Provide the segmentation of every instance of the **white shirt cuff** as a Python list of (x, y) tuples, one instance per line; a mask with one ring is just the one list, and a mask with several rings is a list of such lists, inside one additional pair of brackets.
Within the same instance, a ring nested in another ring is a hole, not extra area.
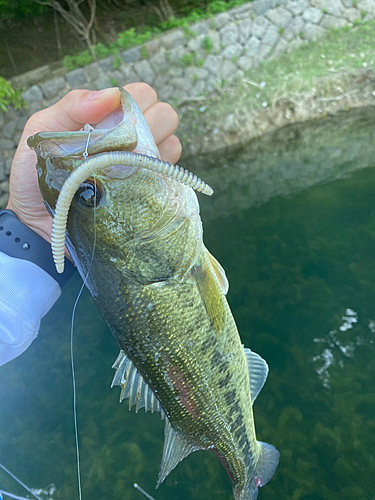
[(0, 366), (25, 351), (38, 334), (41, 319), (50, 310), (61, 294), (61, 289), (58, 283), (47, 273), (37, 265), (29, 261), (11, 257), (4, 253), (0, 252)]

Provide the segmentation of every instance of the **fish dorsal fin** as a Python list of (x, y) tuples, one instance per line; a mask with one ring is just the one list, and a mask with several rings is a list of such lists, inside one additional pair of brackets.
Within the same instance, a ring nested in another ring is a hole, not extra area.
[(224, 294), (226, 295), (228, 291), (229, 287), (229, 283), (225, 272), (223, 268), (214, 256), (206, 249), (209, 260), (217, 277)]
[(167, 418), (165, 419), (164, 440), (163, 455), (158, 478), (157, 487), (160, 485), (169, 474), (177, 465), (181, 461), (192, 452), (198, 450), (198, 448), (191, 445), (175, 431)]
[(251, 399), (252, 405), (265, 383), (268, 373), (269, 369), (267, 364), (265, 360), (260, 356), (254, 352), (247, 348), (244, 348), (244, 353), (247, 361), (250, 384)]
[(120, 398), (120, 403), (124, 398), (129, 398), (129, 410), (135, 403), (137, 413), (140, 408), (144, 407), (146, 412), (150, 410), (153, 414), (154, 411), (160, 411), (164, 419), (164, 413), (160, 405), (153, 392), (143, 378), (134, 365), (132, 361), (128, 358), (123, 350), (121, 350), (112, 368), (117, 369), (112, 382), (111, 387), (117, 385), (121, 387)]

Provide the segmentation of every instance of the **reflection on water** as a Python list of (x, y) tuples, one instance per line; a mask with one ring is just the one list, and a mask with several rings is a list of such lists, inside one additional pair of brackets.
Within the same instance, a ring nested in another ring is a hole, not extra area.
[[(281, 453), (280, 465), (273, 479), (260, 493), (262, 500), (373, 500), (375, 469), (375, 212), (374, 208), (375, 168), (369, 168), (348, 174), (357, 164), (345, 148), (346, 160), (330, 174), (310, 176), (311, 182), (297, 186), (292, 175), (286, 190), (285, 176), (280, 176), (279, 193), (277, 173), (273, 173), (274, 191), (267, 196), (259, 189), (255, 190), (243, 184), (250, 174), (244, 165), (245, 152), (239, 153), (240, 166), (232, 158), (228, 168), (218, 165), (217, 177), (223, 182), (215, 183), (215, 172), (209, 180), (202, 172), (211, 170), (206, 163), (194, 169), (218, 190), (212, 200), (201, 198), (206, 244), (226, 270), (230, 284), (228, 298), (244, 343), (266, 359), (270, 367), (269, 377), (254, 406), (258, 439), (275, 444)], [(125, 403), (118, 404), (119, 390), (109, 388), (113, 374), (111, 365), (118, 354), (116, 344), (88, 295), (84, 293), (77, 308), (75, 332), (76, 372), (78, 396), (78, 420), (82, 462), (83, 497), (92, 500), (113, 499), (142, 500), (142, 495), (132, 487), (135, 481), (158, 500), (197, 500), (211, 498), (226, 500), (233, 497), (226, 471), (211, 452), (196, 452), (180, 463), (158, 490), (154, 490), (162, 451), (163, 425), (158, 415), (129, 412)], [(72, 390), (69, 363), (69, 329), (71, 312), (80, 284), (77, 276), (66, 286), (62, 297), (43, 323), (39, 338), (24, 355), (0, 369), (0, 461), (31, 487), (42, 490), (56, 489), (49, 497), (54, 500), (77, 499), (77, 487), (72, 409)], [(362, 167), (374, 167), (375, 140), (371, 156), (366, 142), (372, 133), (365, 118), (365, 132), (358, 127), (342, 144), (361, 142), (358, 164)], [(286, 152), (292, 165), (293, 142), (291, 138), (286, 151), (271, 155), (271, 146), (280, 148), (273, 138), (270, 145), (255, 143), (263, 170), (267, 173), (266, 159), (279, 158), (286, 164)], [(24, 496), (24, 491), (0, 470), (0, 488)], [(339, 147), (321, 124), (329, 145), (314, 131), (310, 136), (321, 145), (314, 150)], [(296, 164), (300, 161), (302, 144), (295, 140)], [(345, 171), (347, 177), (328, 183), (335, 174)], [(321, 156), (315, 156), (320, 160), (315, 170), (322, 173)], [(309, 157), (307, 169), (312, 170), (314, 157)]]

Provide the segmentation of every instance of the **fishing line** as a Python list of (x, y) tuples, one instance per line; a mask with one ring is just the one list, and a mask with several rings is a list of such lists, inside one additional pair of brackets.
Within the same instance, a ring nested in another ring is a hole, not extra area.
[(0, 489), (0, 500), (3, 500), (3, 495), (10, 498), (17, 500), (31, 500), (25, 497), (21, 497), (5, 491)]
[(136, 483), (133, 484), (133, 485), (135, 489), (136, 489), (142, 493), (147, 499), (152, 500), (156, 500), (144, 490)]
[[(96, 196), (94, 196), (94, 243), (91, 258), (88, 269), (77, 297), (73, 308), (71, 321), (70, 344), (71, 367), (73, 391), (73, 409), (74, 427), (76, 451), (77, 469), (77, 479), (78, 483), (79, 499), (82, 500), (81, 474), (80, 465), (80, 454), (78, 430), (77, 411), (76, 379), (75, 375), (74, 354), (73, 344), (74, 338), (74, 322), (77, 305), (87, 281), (91, 268), (95, 252), (96, 244)], [(85, 151), (83, 154), (84, 158), (87, 158), (88, 154), (87, 150), (91, 133), (90, 129), (88, 136)], [(95, 194), (96, 192), (96, 180), (94, 175), (94, 182)]]
[[(21, 486), (38, 500), (42, 500), (41, 497), (34, 493), (33, 493), (31, 489), (20, 480), (6, 468), (0, 463), (0, 468), (16, 481)], [(22, 497), (17, 497), (13, 496), (13, 497), (8, 493), (3, 491), (4, 490), (0, 490), (0, 493), (10, 496), (11, 498), (20, 498)]]

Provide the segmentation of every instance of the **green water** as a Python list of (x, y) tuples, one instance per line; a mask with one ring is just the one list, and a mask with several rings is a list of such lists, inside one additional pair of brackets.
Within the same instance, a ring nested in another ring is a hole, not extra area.
[[(297, 136), (284, 150), (272, 136), (265, 149), (260, 144), (230, 153), (212, 170), (201, 163), (201, 171), (206, 173), (215, 187), (215, 179), (231, 179), (217, 188), (217, 201), (201, 198), (205, 243), (225, 268), (230, 284), (228, 298), (244, 344), (266, 359), (270, 367), (269, 377), (254, 406), (258, 439), (275, 445), (281, 452), (280, 464), (272, 481), (260, 491), (259, 498), (265, 500), (373, 500), (375, 496), (375, 195), (374, 130), (367, 118), (347, 136), (335, 142), (323, 128), (321, 140), (311, 132), (323, 157), (339, 159), (323, 173), (320, 160), (316, 162), (315, 175), (303, 176), (303, 186), (296, 184), (288, 169), (292, 165), (314, 171), (314, 158)], [(75, 324), (75, 355), (83, 495), (84, 500), (140, 500), (144, 497), (131, 486), (137, 482), (158, 500), (229, 500), (232, 496), (230, 482), (223, 467), (211, 452), (196, 452), (180, 463), (156, 492), (155, 485), (162, 451), (163, 425), (158, 414), (128, 412), (127, 401), (118, 404), (119, 388), (110, 389), (113, 372), (111, 366), (118, 353), (116, 344), (88, 294), (84, 293), (78, 305)], [(0, 369), (0, 461), (28, 485), (35, 488), (56, 487), (53, 500), (78, 499), (77, 489), (70, 366), (70, 321), (72, 308), (80, 286), (77, 275), (65, 288), (62, 297), (43, 322), (39, 337), (25, 354)], [(0, 488), (24, 495), (24, 491), (0, 470)], [(262, 159), (262, 174), (253, 166), (256, 177), (245, 182), (252, 155)], [(346, 148), (352, 141), (359, 153), (350, 157)], [(280, 164), (288, 167), (284, 176)]]

